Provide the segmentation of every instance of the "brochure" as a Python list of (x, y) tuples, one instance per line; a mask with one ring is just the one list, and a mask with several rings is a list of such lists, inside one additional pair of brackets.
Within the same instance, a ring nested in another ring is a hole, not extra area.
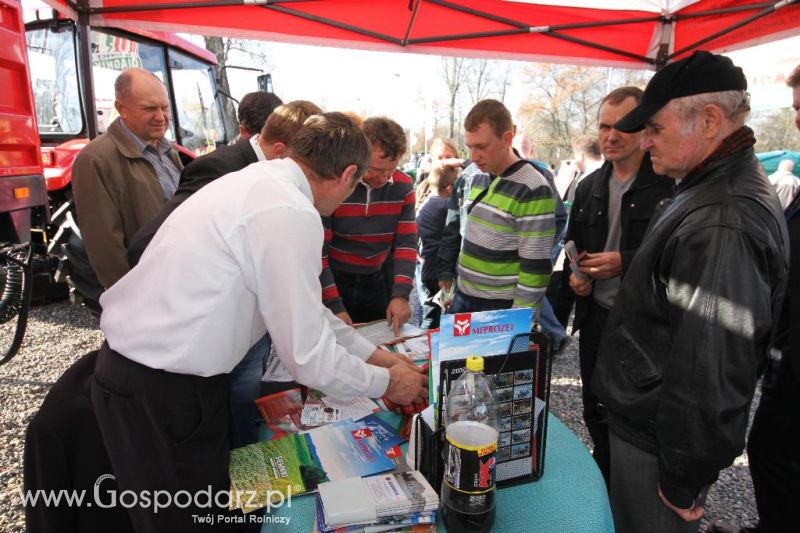
[(368, 478), (354, 478), (319, 484), (319, 499), (322, 508), (324, 529), (343, 526), (373, 524), (389, 520), (401, 520), (417, 514), (427, 515), (434, 514), (439, 504), (438, 495), (419, 471), (409, 471), (375, 476)]
[(231, 499), (231, 508), (239, 508), (249, 512), (263, 507), (272, 501), (277, 501), (289, 495), (296, 495), (316, 490), (319, 483), (372, 475), (393, 469), (394, 464), (385, 454), (379, 442), (368, 425), (347, 420), (314, 429), (304, 434), (290, 434), (280, 439), (261, 442), (233, 450), (230, 457)]

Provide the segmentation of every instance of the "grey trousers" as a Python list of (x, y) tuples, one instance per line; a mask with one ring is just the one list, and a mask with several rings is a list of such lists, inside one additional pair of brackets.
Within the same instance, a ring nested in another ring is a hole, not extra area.
[[(610, 501), (616, 533), (697, 533), (701, 521), (686, 522), (663, 504), (658, 495), (658, 462), (656, 456), (643, 451), (620, 438), (611, 430), (609, 434), (610, 442)], [(698, 503), (704, 503), (708, 487), (701, 492)]]

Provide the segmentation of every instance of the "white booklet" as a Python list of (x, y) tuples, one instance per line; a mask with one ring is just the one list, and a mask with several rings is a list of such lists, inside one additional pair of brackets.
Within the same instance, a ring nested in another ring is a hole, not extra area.
[(416, 470), (399, 473), (389, 473), (366, 478), (354, 478), (319, 484), (318, 489), (324, 515), (324, 522), (327, 528), (331, 528), (359, 524), (369, 524), (395, 517), (400, 517), (415, 514), (427, 514), (435, 512), (439, 504), (439, 497), (421, 473)]

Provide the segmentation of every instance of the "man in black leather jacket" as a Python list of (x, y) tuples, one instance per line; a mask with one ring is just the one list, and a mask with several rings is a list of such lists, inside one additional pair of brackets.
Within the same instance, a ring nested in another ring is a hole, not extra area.
[(622, 87), (610, 92), (601, 102), (598, 117), (599, 146), (606, 160), (602, 167), (581, 180), (574, 195), (566, 240), (573, 240), (578, 252), (587, 252), (581, 263), (582, 278), (570, 271), (569, 260), (565, 259), (561, 286), (575, 294), (576, 308), (572, 331), (580, 330), (579, 352), (584, 420), (594, 445), (593, 456), (607, 484), (609, 480), (609, 446), (608, 429), (596, 396), (591, 391), (591, 382), (595, 367), (602, 331), (626, 270), (642, 240), (657, 203), (672, 194), (674, 181), (654, 173), (649, 157), (640, 149), (641, 135), (620, 132), (613, 128), (613, 124), (638, 105), (643, 91), (635, 87)]
[(742, 451), (750, 406), (759, 373), (764, 366), (786, 288), (788, 265), (788, 233), (777, 197), (753, 153), (754, 135), (744, 124), (749, 108), (745, 76), (728, 58), (699, 51), (660, 70), (649, 82), (640, 105), (614, 125), (619, 131), (644, 131), (642, 147), (649, 151), (654, 170), (678, 181), (674, 197), (661, 203), (628, 271), (606, 325), (592, 387), (606, 408), (611, 444), (611, 504), (617, 531), (697, 531), (706, 490)]

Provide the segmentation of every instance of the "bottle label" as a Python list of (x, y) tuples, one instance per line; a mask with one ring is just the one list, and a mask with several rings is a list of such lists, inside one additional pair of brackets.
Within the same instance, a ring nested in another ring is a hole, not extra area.
[(470, 494), (479, 494), (488, 492), (494, 488), (497, 446), (496, 442), (488, 445), (478, 447), (464, 445), (447, 436), (448, 448), (447, 466), (444, 476), (445, 482), (453, 489), (460, 492)]

